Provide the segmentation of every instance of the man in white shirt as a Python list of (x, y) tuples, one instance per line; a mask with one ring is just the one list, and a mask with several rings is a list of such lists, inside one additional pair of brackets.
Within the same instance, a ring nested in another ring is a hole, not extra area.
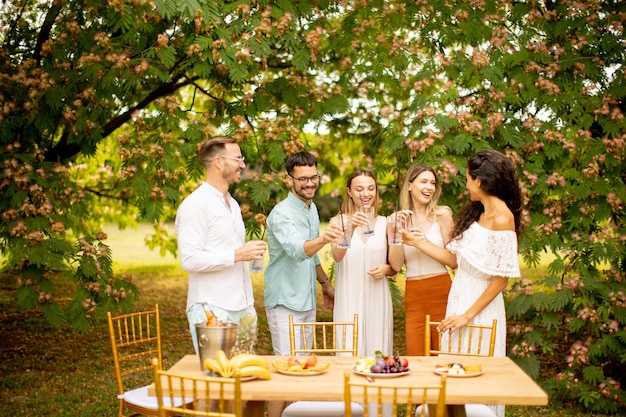
[(175, 223), (177, 232), (179, 257), (183, 269), (189, 273), (189, 281), (186, 310), (195, 351), (199, 354), (195, 323), (206, 322), (205, 305), (221, 321), (232, 321), (236, 323), (245, 315), (253, 315), (255, 322), (257, 316), (254, 306), (253, 289), (247, 262), (251, 260), (263, 259), (266, 248), (265, 241), (254, 240), (245, 243), (245, 228), (239, 204), (229, 193), (229, 187), (240, 182), (241, 172), (246, 166), (239, 146), (235, 138), (219, 136), (202, 143), (199, 152), (199, 157), (207, 171), (205, 181), (187, 197), (183, 200), (178, 209)]

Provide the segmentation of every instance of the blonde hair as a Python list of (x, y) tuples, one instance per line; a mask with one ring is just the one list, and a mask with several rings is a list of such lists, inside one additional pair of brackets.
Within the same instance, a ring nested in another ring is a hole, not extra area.
[(435, 179), (435, 190), (431, 198), (426, 207), (426, 216), (429, 217), (433, 215), (436, 217), (449, 210), (448, 207), (438, 205), (438, 201), (441, 196), (442, 192), (441, 184), (433, 168), (423, 164), (414, 164), (406, 172), (402, 187), (400, 191), (400, 205), (402, 210), (409, 210), (414, 211), (413, 203), (409, 188), (411, 184), (418, 176), (424, 172), (428, 172), (432, 173)]

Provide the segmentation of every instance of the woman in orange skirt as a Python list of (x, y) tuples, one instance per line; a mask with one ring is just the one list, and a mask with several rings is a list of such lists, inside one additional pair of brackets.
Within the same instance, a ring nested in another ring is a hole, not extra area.
[[(401, 213), (405, 220), (405, 228), (410, 232), (402, 246), (389, 246), (389, 261), (392, 268), (399, 271), (404, 264), (406, 268), (405, 304), (406, 315), (405, 322), (407, 353), (410, 356), (421, 356), (425, 354), (425, 317), (428, 313), (433, 321), (440, 321), (445, 317), (448, 295), (451, 283), (448, 267), (454, 269), (458, 266), (444, 246), (450, 241), (450, 235), (453, 225), (453, 217), (450, 207), (438, 205), (438, 200), (441, 195), (441, 185), (433, 168), (422, 164), (417, 164), (408, 168), (400, 194)], [(435, 331), (431, 337), (432, 349), (437, 348), (437, 336)]]

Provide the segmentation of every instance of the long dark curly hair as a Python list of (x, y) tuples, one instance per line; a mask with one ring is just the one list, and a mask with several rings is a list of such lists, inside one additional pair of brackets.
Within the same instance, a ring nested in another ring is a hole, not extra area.
[[(467, 171), (473, 179), (480, 178), (480, 188), (487, 193), (504, 201), (514, 217), (516, 234), (519, 238), (521, 231), (522, 198), (516, 170), (512, 162), (503, 154), (494, 150), (482, 150), (468, 158)], [(469, 228), (471, 224), (479, 219), (484, 210), (483, 204), (479, 201), (471, 201), (459, 211), (451, 235), (452, 239), (459, 237)]]

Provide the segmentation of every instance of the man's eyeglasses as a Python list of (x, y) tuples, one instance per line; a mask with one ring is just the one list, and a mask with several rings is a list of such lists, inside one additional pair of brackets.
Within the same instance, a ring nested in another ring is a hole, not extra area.
[(301, 186), (305, 186), (309, 181), (315, 184), (319, 183), (321, 176), (320, 174), (316, 174), (315, 176), (309, 177), (299, 177), (297, 178), (290, 175), (289, 176), (300, 183)]
[(237, 161), (241, 164), (241, 163), (245, 163), (245, 158), (243, 157), (234, 157), (223, 155), (217, 155), (218, 157), (225, 158)]

